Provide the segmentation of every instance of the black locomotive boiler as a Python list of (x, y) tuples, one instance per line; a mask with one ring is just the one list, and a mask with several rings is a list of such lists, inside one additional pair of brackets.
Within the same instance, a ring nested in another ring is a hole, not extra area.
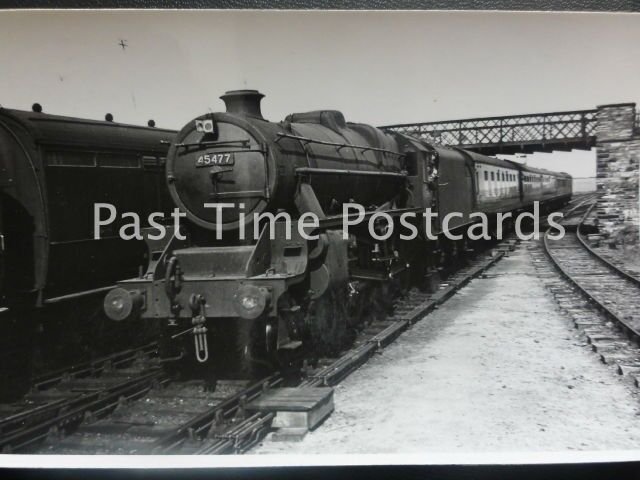
[[(35, 337), (44, 337), (43, 348), (67, 350), (70, 361), (81, 359), (82, 353), (64, 342), (74, 336), (73, 322), (65, 323), (65, 308), (76, 311), (79, 303), (96, 302), (99, 313), (101, 295), (118, 281), (135, 275), (141, 265), (146, 265), (148, 252), (144, 241), (124, 241), (117, 235), (118, 221), (101, 232), (100, 239), (94, 239), (94, 203), (111, 203), (119, 210), (137, 212), (142, 218), (155, 211), (168, 211), (172, 203), (164, 179), (164, 165), (169, 145), (176, 131), (122, 124), (111, 121), (97, 121), (45, 114), (37, 103), (31, 112), (0, 108), (0, 315), (2, 330), (3, 374), (27, 379), (24, 363), (29, 363)], [(86, 328), (91, 318), (84, 317), (79, 328)], [(94, 338), (94, 345), (104, 345), (105, 338)], [(3, 394), (11, 382), (3, 377)], [(44, 316), (44, 311), (56, 313)]]
[[(186, 215), (186, 240), (168, 237), (162, 253), (141, 276), (122, 282), (104, 298), (107, 315), (117, 321), (141, 317), (163, 323), (163, 356), (204, 365), (205, 369), (219, 375), (239, 370), (250, 373), (288, 363), (301, 352), (306, 356), (336, 352), (347, 344), (351, 333), (366, 324), (367, 320), (391, 310), (393, 297), (413, 285), (420, 285), (469, 249), (464, 229), (475, 222), (472, 212), (485, 212), (493, 221), (498, 213), (528, 211), (537, 200), (545, 211), (567, 202), (571, 195), (571, 176), (532, 168), (454, 148), (433, 145), (402, 134), (389, 133), (365, 124), (347, 123), (339, 111), (321, 111), (293, 114), (277, 124), (264, 119), (260, 109), (261, 93), (251, 90), (227, 92), (223, 97), (228, 111), (203, 115), (188, 123), (178, 134), (167, 156), (166, 178), (173, 201)], [(295, 228), (287, 229), (286, 221), (256, 220), (255, 213), (287, 213), (297, 222), (310, 213), (320, 220), (311, 230), (318, 236), (312, 240)], [(387, 236), (389, 224), (377, 217), (386, 212), (395, 224), (407, 213), (414, 213), (412, 224), (420, 234), (412, 240), (402, 240), (400, 227)], [(363, 220), (343, 234), (345, 204), (363, 205)], [(429, 239), (424, 212), (428, 208), (439, 215), (427, 219), (434, 235)], [(444, 226), (449, 232), (461, 234), (456, 241), (443, 236)], [(445, 215), (456, 212), (446, 227), (442, 224)], [(254, 230), (260, 234), (255, 239), (246, 233)], [(373, 219), (374, 231), (370, 232), (368, 220)]]

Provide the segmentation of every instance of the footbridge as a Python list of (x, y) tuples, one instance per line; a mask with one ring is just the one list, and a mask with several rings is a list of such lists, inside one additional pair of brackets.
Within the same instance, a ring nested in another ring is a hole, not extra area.
[(444, 121), (389, 125), (379, 127), (384, 130), (407, 134), (433, 143), (464, 148), (488, 155), (543, 152), (578, 149), (586, 150), (597, 147), (597, 172), (598, 184), (601, 189), (608, 183), (637, 181), (640, 156), (640, 117), (636, 111), (636, 103), (617, 103), (598, 106), (592, 109), (464, 119)]
[(388, 131), (398, 132), (413, 136), (435, 143), (465, 148), (489, 155), (501, 154), (527, 153), (542, 151), (581, 149), (588, 150), (596, 145), (597, 109), (570, 111), (464, 119), (459, 120), (392, 125), (381, 127)]

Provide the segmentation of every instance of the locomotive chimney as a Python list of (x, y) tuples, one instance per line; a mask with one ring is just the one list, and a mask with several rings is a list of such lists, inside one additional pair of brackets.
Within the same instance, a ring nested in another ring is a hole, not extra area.
[(256, 90), (235, 90), (233, 91), (228, 91), (220, 97), (225, 103), (227, 112), (229, 113), (249, 115), (259, 118), (263, 118), (260, 107), (261, 100), (265, 96)]

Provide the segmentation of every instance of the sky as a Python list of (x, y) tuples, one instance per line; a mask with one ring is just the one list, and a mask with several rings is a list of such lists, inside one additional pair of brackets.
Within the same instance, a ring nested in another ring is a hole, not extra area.
[[(225, 110), (219, 96), (229, 89), (254, 88), (265, 94), (262, 112), (269, 120), (280, 121), (289, 113), (320, 109), (341, 109), (348, 120), (376, 125), (591, 108), (599, 104), (640, 100), (640, 14), (449, 12), (288, 12), (235, 11), (149, 12), (114, 11), (0, 12), (0, 18), (0, 105), (27, 110), (36, 101), (42, 104), (45, 112), (100, 119), (109, 111), (118, 122), (144, 124), (152, 117), (158, 126), (177, 129), (203, 112)], [(581, 152), (572, 155), (532, 156), (528, 164), (567, 171), (579, 177), (595, 173), (595, 153)]]

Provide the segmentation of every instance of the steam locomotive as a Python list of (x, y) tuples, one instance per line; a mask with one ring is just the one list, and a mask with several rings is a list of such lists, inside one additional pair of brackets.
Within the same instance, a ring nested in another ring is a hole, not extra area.
[[(148, 254), (145, 242), (124, 241), (116, 234), (119, 223), (114, 223), (111, 231), (103, 231), (100, 239), (94, 239), (93, 206), (95, 202), (107, 202), (145, 216), (150, 212), (167, 210), (172, 203), (164, 179), (164, 164), (169, 144), (176, 131), (114, 123), (109, 113), (105, 122), (45, 114), (39, 104), (34, 104), (31, 112), (0, 108), (0, 323), (2, 362), (0, 395), (10, 390), (12, 382), (2, 374), (27, 381), (35, 337), (44, 337), (43, 347), (68, 352), (70, 362), (82, 358), (81, 349), (90, 345), (82, 340), (73, 347), (67, 342), (81, 330), (91, 328), (91, 312), (101, 313), (101, 298), (117, 281), (135, 275), (139, 264), (146, 264)], [(93, 346), (105, 344), (105, 337), (94, 339)], [(77, 324), (67, 321), (72, 314), (77, 314)], [(90, 310), (77, 309), (83, 301)], [(51, 357), (44, 360), (51, 367)]]
[[(292, 114), (277, 124), (262, 117), (260, 103), (263, 95), (252, 89), (223, 94), (227, 112), (206, 114), (191, 121), (179, 132), (167, 155), (166, 179), (173, 202), (186, 214), (187, 222), (167, 239), (142, 275), (122, 282), (105, 297), (104, 307), (108, 317), (119, 322), (138, 318), (159, 322), (162, 332), (162, 355), (181, 364), (223, 375), (230, 372), (255, 375), (266, 369), (286, 366), (301, 358), (335, 353), (346, 346), (354, 332), (375, 317), (391, 311), (393, 299), (413, 285), (423, 287), (445, 267), (463, 256), (470, 246), (465, 229), (477, 221), (471, 213), (483, 211), (494, 224), (498, 213), (529, 211), (537, 201), (544, 212), (565, 204), (571, 197), (572, 183), (570, 175), (537, 169), (459, 149), (435, 145), (397, 133), (388, 133), (368, 125), (346, 122), (341, 112), (329, 110)], [(384, 235), (391, 225), (377, 217), (384, 212), (396, 223), (408, 212), (419, 235), (411, 240), (402, 240), (399, 227), (392, 235)], [(316, 236), (306, 235), (304, 229), (288, 229), (285, 221), (265, 220), (265, 213), (284, 213), (301, 223), (305, 215), (312, 214), (320, 220), (308, 230)], [(360, 204), (364, 210), (363, 221), (353, 225), (345, 236), (343, 208), (348, 204)], [(258, 239), (246, 239), (247, 230), (259, 231)], [(458, 235), (454, 241), (443, 235), (445, 230)], [(425, 208), (438, 214), (425, 219)], [(446, 226), (442, 219), (454, 211)], [(436, 237), (427, 235), (427, 226)]]

